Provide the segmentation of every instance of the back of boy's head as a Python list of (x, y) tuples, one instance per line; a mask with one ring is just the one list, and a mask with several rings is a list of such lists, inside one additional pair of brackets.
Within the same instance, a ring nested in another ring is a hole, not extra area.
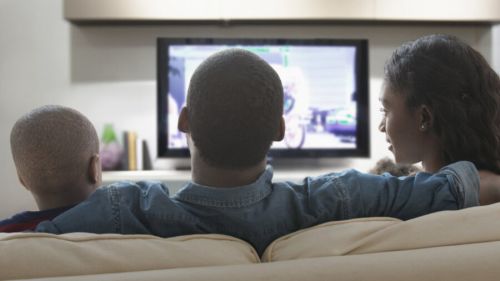
[(20, 178), (25, 186), (33, 193), (44, 194), (59, 192), (68, 192), (73, 188), (80, 187), (89, 180), (88, 170), (92, 156), (98, 153), (99, 145), (97, 134), (92, 124), (84, 115), (73, 109), (61, 106), (48, 105), (33, 110), (20, 118), (13, 127), (10, 138), (12, 155)]
[(253, 53), (240, 49), (231, 49), (216, 53), (204, 61), (196, 70), (191, 79), (188, 92), (187, 107), (191, 137), (200, 155), (207, 163), (220, 168), (238, 169), (250, 167), (257, 164), (263, 160), (279, 130), (283, 111), (283, 88), (279, 76), (268, 63)]

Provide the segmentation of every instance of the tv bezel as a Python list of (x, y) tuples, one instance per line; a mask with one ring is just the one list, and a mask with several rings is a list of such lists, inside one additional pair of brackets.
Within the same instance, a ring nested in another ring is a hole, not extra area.
[(189, 148), (168, 148), (168, 98), (166, 94), (169, 88), (168, 81), (168, 56), (169, 46), (174, 45), (279, 45), (324, 46), (351, 46), (356, 47), (355, 65), (356, 77), (356, 122), (357, 126), (356, 133), (356, 148), (292, 149), (270, 149), (268, 156), (272, 158), (304, 158), (345, 157), (370, 157), (369, 118), (368, 57), (368, 39), (334, 39), (330, 38), (314, 39), (261, 39), (239, 38), (178, 38), (158, 37), (157, 42), (157, 122), (158, 158), (185, 158), (190, 156)]

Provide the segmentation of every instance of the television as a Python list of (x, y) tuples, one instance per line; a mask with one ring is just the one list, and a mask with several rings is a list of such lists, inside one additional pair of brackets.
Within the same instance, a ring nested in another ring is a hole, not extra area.
[(204, 59), (216, 52), (229, 48), (241, 48), (254, 52), (270, 64), (280, 76), (284, 90), (284, 116), (286, 123), (286, 131), (283, 141), (273, 143), (268, 156), (272, 158), (290, 157), (298, 158), (339, 157), (369, 157), (368, 63), (368, 41), (364, 39), (290, 39), (182, 38), (157, 38), (157, 118), (158, 158), (181, 157), (190, 157), (185, 136), (177, 128), (178, 113), (185, 104), (190, 78), (197, 67)]

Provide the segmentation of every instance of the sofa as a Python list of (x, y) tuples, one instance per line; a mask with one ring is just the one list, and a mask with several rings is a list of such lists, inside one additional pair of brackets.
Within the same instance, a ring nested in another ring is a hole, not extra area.
[(456, 211), (442, 211), (406, 221), (383, 217), (367, 218), (328, 222), (281, 237), (269, 245), (262, 257), (258, 256), (254, 248), (246, 242), (233, 237), (215, 234), (191, 235), (168, 238), (161, 238), (149, 235), (132, 235), (73, 233), (61, 235), (38, 233), (0, 233), (0, 279), (61, 280), (226, 280), (451, 280), (500, 280), (500, 203)]

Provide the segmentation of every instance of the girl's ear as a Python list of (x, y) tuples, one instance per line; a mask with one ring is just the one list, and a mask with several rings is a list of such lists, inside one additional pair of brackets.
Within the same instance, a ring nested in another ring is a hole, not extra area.
[(421, 105), (418, 110), (419, 112), (420, 125), (419, 127), (420, 131), (425, 132), (429, 130), (433, 127), (434, 123), (434, 116), (432, 111), (429, 106), (425, 105)]
[(181, 111), (178, 120), (178, 130), (184, 133), (189, 133), (189, 121), (188, 116), (187, 107), (184, 106)]

